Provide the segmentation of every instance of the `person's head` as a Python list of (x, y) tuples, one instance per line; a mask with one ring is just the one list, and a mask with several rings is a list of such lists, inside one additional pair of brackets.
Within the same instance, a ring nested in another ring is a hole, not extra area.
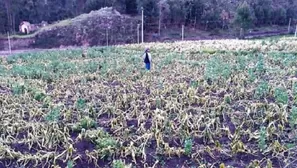
[(147, 47), (145, 51), (146, 53), (150, 52), (150, 49), (148, 48)]

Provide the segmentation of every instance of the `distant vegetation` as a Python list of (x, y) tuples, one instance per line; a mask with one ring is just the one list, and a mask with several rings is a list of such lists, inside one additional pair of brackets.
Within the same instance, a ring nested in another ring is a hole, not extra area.
[(297, 13), (297, 1), (291, 0), (248, 0), (244, 1), (238, 0), (155, 0), (109, 0), (111, 1), (103, 0), (42, 0), (38, 1), (30, 0), (20, 0), (16, 1), (4, 0), (0, 0), (0, 33), (4, 34), (8, 31), (17, 32), (20, 22), (24, 20), (34, 23), (39, 23), (45, 21), (52, 23), (57, 21), (75, 17), (83, 13), (88, 13), (93, 10), (97, 10), (103, 7), (113, 7), (122, 14), (126, 14), (134, 16), (141, 14), (141, 7), (144, 6), (145, 20), (148, 27), (154, 32), (160, 22), (162, 27), (167, 25), (171, 26), (173, 25), (184, 24), (187, 26), (206, 26), (210, 29), (219, 28), (226, 28), (234, 23), (238, 26), (246, 28), (253, 26), (273, 25), (281, 25), (288, 24), (290, 18), (296, 19)]

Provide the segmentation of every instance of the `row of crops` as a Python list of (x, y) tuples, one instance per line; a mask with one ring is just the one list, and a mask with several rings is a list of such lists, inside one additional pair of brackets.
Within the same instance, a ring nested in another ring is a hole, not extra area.
[[(21, 54), (1, 59), (0, 67), (0, 106), (1, 110), (0, 121), (0, 167), (110, 167), (114, 168), (135, 167), (222, 167), (268, 167), (292, 167), (296, 164), (297, 120), (297, 70), (296, 66), (297, 58), (296, 41), (290, 38), (281, 40), (229, 41), (231, 40), (166, 43), (153, 43), (142, 45), (128, 45), (105, 48), (94, 47), (88, 49), (86, 57), (82, 57), (82, 50), (49, 51)], [(152, 72), (145, 71), (141, 55), (146, 46), (151, 48), (153, 59)]]

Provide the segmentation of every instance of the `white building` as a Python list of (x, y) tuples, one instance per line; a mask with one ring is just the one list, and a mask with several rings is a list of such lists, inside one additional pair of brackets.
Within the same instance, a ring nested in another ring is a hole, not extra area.
[(31, 25), (29, 22), (25, 21), (21, 22), (21, 23), (19, 27), (19, 31), (23, 33), (28, 34), (30, 33)]

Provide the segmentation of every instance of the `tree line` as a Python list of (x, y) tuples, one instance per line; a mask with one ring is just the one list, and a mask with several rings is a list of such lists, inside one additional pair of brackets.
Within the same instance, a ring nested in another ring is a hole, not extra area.
[(31, 23), (39, 23), (46, 20), (49, 23), (77, 16), (83, 13), (87, 13), (93, 10), (97, 10), (103, 7), (113, 7), (121, 13), (133, 16), (139, 16), (143, 7), (146, 23), (156, 23), (159, 27), (168, 24), (183, 24), (187, 26), (192, 26), (207, 25), (208, 28), (224, 28), (231, 24), (235, 24), (243, 28), (248, 28), (252, 26), (273, 25), (287, 25), (291, 17), (293, 19), (297, 17), (297, 4), (296, 0), (248, 0), (244, 1), (240, 0), (0, 0), (0, 33), (4, 33), (8, 31), (17, 33), (20, 22), (25, 20)]

